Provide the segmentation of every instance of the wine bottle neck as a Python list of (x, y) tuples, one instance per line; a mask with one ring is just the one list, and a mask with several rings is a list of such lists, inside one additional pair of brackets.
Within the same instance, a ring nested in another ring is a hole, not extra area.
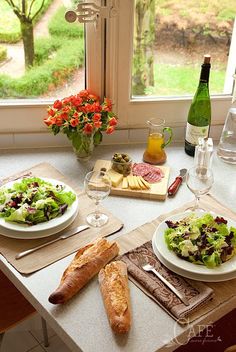
[(200, 83), (208, 83), (209, 81), (210, 67), (212, 66), (209, 64), (202, 64), (201, 72), (200, 77)]

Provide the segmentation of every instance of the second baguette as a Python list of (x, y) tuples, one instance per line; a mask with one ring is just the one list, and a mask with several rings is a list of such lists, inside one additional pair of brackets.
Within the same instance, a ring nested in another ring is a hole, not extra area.
[(113, 261), (100, 271), (98, 276), (99, 282), (104, 304), (109, 322), (112, 329), (115, 333), (121, 334), (126, 333), (130, 330), (131, 324), (131, 317), (130, 296), (128, 282), (127, 267), (125, 263), (121, 261)]
[(99, 238), (93, 243), (91, 243), (84, 247), (79, 250), (76, 254), (72, 262), (64, 272), (59, 285), (57, 289), (49, 296), (49, 302), (55, 304), (59, 304), (64, 303), (70, 299), (73, 296), (95, 276), (99, 271), (102, 268), (109, 262), (118, 254), (119, 250), (118, 246), (116, 242), (111, 243), (104, 238)]

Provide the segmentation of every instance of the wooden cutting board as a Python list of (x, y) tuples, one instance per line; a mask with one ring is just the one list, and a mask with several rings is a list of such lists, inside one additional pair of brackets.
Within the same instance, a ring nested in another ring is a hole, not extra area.
[[(156, 166), (158, 167), (163, 171), (164, 175), (160, 182), (155, 183), (151, 184), (150, 183), (151, 187), (149, 190), (140, 190), (122, 189), (121, 186), (122, 183), (116, 187), (112, 187), (111, 192), (111, 194), (123, 196), (134, 197), (146, 199), (148, 199), (165, 200), (167, 195), (168, 183), (170, 171), (170, 167), (166, 166)], [(94, 170), (99, 170), (105, 167), (108, 171), (111, 167), (111, 161), (105, 160), (97, 160), (94, 167)]]

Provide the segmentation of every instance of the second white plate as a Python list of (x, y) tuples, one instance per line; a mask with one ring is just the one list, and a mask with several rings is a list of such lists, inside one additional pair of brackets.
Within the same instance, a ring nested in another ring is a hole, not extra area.
[(170, 263), (163, 258), (158, 251), (155, 245), (155, 242), (152, 241), (152, 244), (153, 250), (155, 254), (161, 263), (167, 268), (173, 272), (179, 275), (193, 280), (207, 282), (220, 282), (229, 280), (234, 279), (236, 278), (236, 271), (231, 273), (218, 275), (203, 275), (195, 273), (191, 273), (183, 269), (177, 267), (172, 263)]
[[(236, 270), (236, 255), (228, 261), (215, 268), (211, 269), (204, 266), (191, 263), (184, 260), (178, 257), (174, 252), (169, 250), (165, 241), (164, 234), (165, 231), (168, 227), (165, 222), (167, 220), (173, 221), (177, 221), (187, 216), (187, 212), (183, 212), (169, 217), (164, 221), (160, 223), (155, 232), (152, 241), (154, 246), (158, 252), (168, 265), (178, 269), (183, 270), (191, 276), (195, 275), (199, 275), (206, 278), (209, 277), (217, 277), (232, 273), (233, 276), (235, 276)], [(236, 227), (236, 222), (228, 218), (228, 226)], [(202, 216), (205, 214), (202, 212), (195, 212), (198, 217)], [(211, 213), (215, 216), (220, 216), (220, 214)]]

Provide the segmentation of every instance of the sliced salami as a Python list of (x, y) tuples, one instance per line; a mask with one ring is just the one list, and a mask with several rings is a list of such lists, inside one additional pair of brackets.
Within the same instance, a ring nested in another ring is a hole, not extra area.
[(133, 175), (138, 176), (142, 176), (142, 177), (148, 173), (149, 171), (150, 173), (150, 169), (152, 166), (146, 163), (134, 163), (132, 169), (132, 171)]
[(133, 175), (140, 176), (142, 176), (146, 181), (150, 183), (154, 183), (159, 182), (164, 175), (163, 171), (159, 168), (149, 164), (145, 163), (135, 163), (134, 165), (133, 163), (132, 171)]
[(162, 177), (161, 175), (156, 172), (150, 171), (148, 174), (143, 176), (143, 177), (147, 182), (151, 183), (155, 183), (160, 181)]

